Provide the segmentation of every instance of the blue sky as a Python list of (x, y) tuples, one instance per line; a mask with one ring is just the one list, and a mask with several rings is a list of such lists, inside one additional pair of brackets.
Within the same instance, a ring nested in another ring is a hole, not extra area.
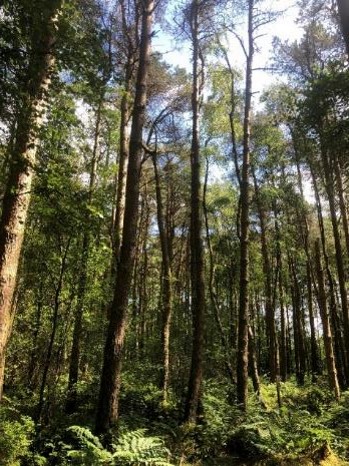
[[(301, 35), (301, 28), (296, 24), (296, 20), (298, 13), (298, 8), (294, 0), (264, 0), (265, 8), (270, 8), (275, 11), (284, 11), (277, 20), (261, 29), (263, 36), (258, 39), (258, 43), (259, 51), (256, 53), (254, 63), (255, 68), (265, 68), (270, 60), (272, 45), (272, 40), (275, 35), (283, 40), (288, 40), (292, 41), (298, 39)], [(178, 44), (171, 35), (161, 31), (156, 26), (157, 33), (153, 40), (153, 46), (154, 50), (161, 52), (165, 60), (172, 65), (184, 67), (190, 71), (191, 67), (190, 62), (191, 57), (188, 44)], [(244, 56), (238, 41), (231, 35), (229, 44), (231, 61), (235, 68), (243, 69), (244, 65)], [(254, 76), (254, 91), (258, 94), (268, 85), (278, 77), (268, 72), (260, 71), (255, 71)], [(245, 25), (240, 25), (240, 35), (244, 36)], [(167, 21), (172, 22), (169, 13)]]

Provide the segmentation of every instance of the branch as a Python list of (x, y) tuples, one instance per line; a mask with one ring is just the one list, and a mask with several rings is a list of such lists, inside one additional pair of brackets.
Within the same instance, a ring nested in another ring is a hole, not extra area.
[(234, 31), (233, 30), (231, 31), (236, 38), (239, 42), (244, 54), (246, 59), (248, 59), (248, 55), (247, 51), (245, 47), (245, 45), (242, 38)]
[(142, 143), (142, 147), (145, 152), (150, 155), (155, 155), (157, 154), (157, 150), (154, 150), (150, 149), (148, 145), (146, 145), (143, 141)]

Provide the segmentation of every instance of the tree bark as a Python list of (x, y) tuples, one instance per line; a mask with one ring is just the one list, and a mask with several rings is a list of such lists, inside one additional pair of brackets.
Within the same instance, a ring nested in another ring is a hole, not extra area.
[(260, 235), (261, 241), (261, 249), (263, 261), (264, 286), (265, 292), (265, 303), (266, 325), (266, 329), (268, 353), (268, 363), (271, 383), (276, 383), (277, 370), (276, 363), (277, 358), (276, 351), (277, 345), (276, 341), (275, 314), (273, 305), (272, 286), (272, 269), (269, 256), (269, 251), (267, 239), (266, 220), (266, 213), (261, 201), (259, 188), (253, 167), (251, 170), (253, 176), (256, 200), (257, 205), (261, 231)]
[(23, 100), (17, 122), (15, 141), (10, 158), (9, 176), (3, 202), (2, 216), (0, 222), (0, 400), (2, 395), (5, 363), (5, 353), (10, 331), (12, 302), (16, 283), (19, 261), (24, 237), (26, 220), (31, 196), (31, 190), (38, 143), (38, 133), (43, 121), (46, 100), (51, 81), (51, 76), (55, 63), (53, 51), (55, 40), (55, 31), (61, 0), (52, 0), (47, 8), (45, 9), (43, 23), (40, 27), (40, 31), (32, 45)]
[(240, 223), (241, 227), (240, 238), (240, 283), (239, 306), (238, 341), (237, 364), (237, 396), (238, 402), (244, 412), (247, 408), (248, 384), (248, 339), (249, 317), (249, 233), (250, 183), (249, 184), (250, 169), (250, 137), (252, 94), (252, 68), (254, 51), (253, 30), (253, 16), (254, 0), (249, 0), (248, 5), (248, 33), (249, 49), (246, 59), (246, 73), (245, 96), (244, 120), (243, 131), (243, 161), (241, 175), (241, 212)]
[(335, 254), (338, 278), (341, 300), (344, 329), (345, 355), (344, 357), (347, 365), (349, 360), (349, 309), (346, 285), (346, 277), (343, 257), (343, 253), (338, 222), (336, 204), (334, 190), (334, 181), (332, 168), (329, 161), (329, 156), (326, 152), (326, 148), (322, 147), (321, 154), (325, 179), (325, 186), (330, 209), (330, 214), (335, 247)]
[(305, 344), (304, 331), (301, 306), (301, 292), (297, 275), (295, 265), (292, 259), (290, 257), (290, 270), (293, 281), (291, 287), (292, 293), (293, 315), (294, 343), (296, 367), (296, 375), (297, 381), (299, 385), (304, 385), (306, 369), (306, 351)]
[(321, 374), (321, 365), (319, 353), (318, 346), (316, 339), (315, 319), (314, 312), (313, 302), (312, 281), (312, 276), (309, 262), (307, 262), (307, 297), (308, 307), (309, 319), (311, 334), (310, 336), (311, 340), (311, 364), (312, 380), (314, 384), (317, 380), (317, 376)]
[(276, 251), (276, 265), (278, 272), (278, 287), (279, 295), (278, 293), (280, 312), (280, 343), (279, 348), (280, 358), (280, 373), (281, 379), (284, 383), (287, 379), (287, 371), (288, 367), (287, 360), (287, 335), (286, 320), (284, 299), (283, 278), (282, 256), (281, 249), (281, 238), (278, 217), (277, 207), (275, 202), (274, 208), (275, 226), (276, 242), (277, 240)]
[(341, 27), (344, 41), (346, 46), (346, 50), (349, 58), (349, 5), (347, 1), (348, 0), (337, 0), (338, 9), (339, 13)]
[(347, 253), (347, 257), (349, 254), (349, 228), (347, 208), (345, 200), (345, 196), (344, 194), (345, 190), (343, 185), (342, 174), (342, 169), (339, 162), (338, 156), (334, 153), (335, 161), (334, 159), (335, 169), (335, 173), (337, 188), (339, 203), (344, 233), (346, 247)]
[(142, 26), (139, 63), (137, 74), (135, 97), (130, 140), (129, 159), (127, 178), (125, 209), (122, 242), (116, 276), (115, 292), (111, 310), (105, 347), (98, 406), (96, 421), (96, 432), (103, 435), (117, 422), (119, 415), (119, 399), (121, 384), (121, 368), (127, 320), (128, 299), (131, 285), (133, 265), (136, 247), (140, 183), (141, 159), (143, 151), (142, 146), (142, 140), (147, 94), (147, 85), (150, 53), (154, 0), (145, 0), (143, 4), (142, 19)]
[(125, 210), (126, 180), (129, 152), (129, 147), (128, 124), (130, 117), (130, 91), (132, 74), (131, 67), (131, 58), (128, 56), (128, 62), (126, 65), (124, 90), (121, 101), (120, 112), (120, 133), (118, 169), (116, 188), (116, 201), (115, 210), (113, 214), (112, 231), (114, 258), (113, 256), (113, 268), (115, 268), (120, 255), (121, 235), (123, 227), (123, 222)]
[(165, 405), (168, 400), (168, 395), (170, 375), (170, 335), (172, 316), (172, 267), (170, 253), (169, 239), (167, 233), (162, 197), (160, 181), (156, 157), (157, 155), (153, 152), (152, 159), (154, 168), (156, 192), (157, 208), (157, 214), (162, 256), (163, 277), (162, 290), (162, 304), (163, 308), (162, 315), (162, 333), (163, 355), (163, 359), (162, 378), (161, 385), (163, 393), (163, 401)]
[(330, 387), (333, 391), (337, 400), (340, 398), (340, 391), (337, 377), (337, 373), (333, 348), (331, 329), (329, 320), (327, 302), (325, 286), (324, 275), (321, 262), (320, 242), (319, 238), (315, 244), (315, 254), (317, 273), (319, 293), (319, 305), (323, 328), (323, 334), (327, 368)]
[(191, 153), (191, 212), (190, 235), (191, 269), (191, 290), (192, 296), (191, 303), (193, 330), (191, 365), (185, 411), (185, 421), (195, 423), (197, 418), (200, 399), (203, 370), (204, 317), (205, 309), (205, 290), (202, 233), (202, 200), (200, 175), (200, 149), (199, 126), (202, 70), (199, 63), (200, 57), (199, 30), (199, 0), (193, 0), (190, 8), (191, 36), (193, 51), (193, 64), (192, 103), (192, 130)]
[(330, 299), (330, 320), (334, 335), (334, 348), (336, 360), (337, 374), (341, 388), (345, 388), (347, 386), (348, 374), (348, 368), (346, 362), (345, 346), (343, 340), (343, 336), (339, 322), (339, 318), (337, 310), (334, 281), (330, 267), (328, 254), (327, 251), (326, 237), (323, 218), (321, 200), (316, 177), (312, 164), (310, 164), (310, 168), (315, 196), (317, 212), (323, 256), (326, 273)]
[(253, 387), (258, 399), (260, 399), (260, 382), (258, 370), (258, 366), (256, 350), (255, 345), (254, 334), (252, 329), (250, 325), (249, 327), (249, 343), (248, 341), (249, 347), (249, 362)]

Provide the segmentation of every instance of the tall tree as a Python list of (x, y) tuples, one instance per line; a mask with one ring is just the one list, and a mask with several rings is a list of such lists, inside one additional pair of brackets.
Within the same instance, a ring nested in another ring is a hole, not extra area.
[(63, 0), (54, 0), (47, 4), (36, 5), (38, 9), (33, 10), (35, 28), (32, 32), (32, 40), (26, 80), (19, 112), (13, 146), (11, 148), (9, 174), (6, 191), (4, 196), (2, 214), (0, 224), (0, 399), (2, 394), (4, 374), (6, 345), (11, 331), (11, 325), (13, 317), (11, 310), (24, 234), (26, 221), (31, 195), (31, 190), (37, 151), (39, 130), (43, 122), (45, 105), (51, 81), (51, 76), (55, 66), (54, 48), (59, 11)]
[(276, 363), (277, 357), (276, 358), (277, 348), (275, 324), (275, 315), (273, 303), (272, 275), (273, 275), (271, 264), (267, 235), (267, 229), (266, 224), (267, 222), (266, 213), (263, 206), (261, 197), (260, 190), (256, 176), (254, 167), (251, 169), (254, 181), (255, 193), (261, 231), (261, 249), (263, 260), (263, 270), (265, 282), (265, 307), (266, 321), (267, 343), (269, 351), (269, 363), (270, 377), (272, 382), (275, 382), (277, 373)]
[(329, 384), (335, 395), (336, 399), (339, 399), (340, 395), (340, 390), (338, 381), (332, 340), (332, 336), (327, 304), (326, 292), (325, 288), (324, 275), (321, 262), (320, 241), (318, 238), (315, 244), (315, 253), (316, 267), (319, 291), (318, 293), (319, 299), (319, 305), (323, 327), (324, 337), (324, 343)]
[(246, 60), (245, 83), (244, 119), (243, 128), (243, 159), (241, 173), (240, 186), (241, 192), (240, 235), (240, 284), (239, 307), (238, 342), (237, 371), (237, 393), (238, 401), (244, 411), (247, 409), (248, 378), (248, 364), (249, 316), (249, 221), (250, 199), (250, 140), (251, 122), (253, 61), (255, 49), (254, 38), (254, 0), (248, 0), (248, 47), (245, 53)]
[(137, 235), (139, 192), (141, 169), (141, 159), (143, 152), (143, 129), (144, 125), (147, 95), (147, 82), (149, 65), (153, 17), (155, 2), (151, 0), (145, 0), (142, 4), (142, 24), (136, 86), (129, 151), (129, 159), (126, 190), (125, 210), (122, 243), (119, 261), (117, 267), (114, 298), (111, 308), (105, 347), (96, 423), (96, 431), (101, 434), (106, 432), (117, 422), (119, 415), (119, 401), (121, 382), (121, 370), (127, 320), (128, 300), (130, 291)]
[(204, 67), (202, 45), (202, 24), (208, 12), (212, 7), (211, 2), (204, 3), (197, 0), (192, 0), (187, 10), (192, 48), (192, 93), (191, 102), (192, 118), (191, 141), (191, 197), (190, 204), (191, 208), (190, 233), (191, 273), (191, 304), (193, 328), (193, 336), (191, 366), (185, 412), (185, 421), (196, 422), (200, 400), (203, 371), (204, 316), (205, 310), (205, 294), (204, 261), (202, 235), (202, 224), (203, 220), (202, 203), (200, 146), (200, 132), (199, 125), (201, 104), (204, 81)]
[(128, 159), (129, 155), (129, 125), (131, 114), (133, 94), (132, 93), (132, 81), (134, 80), (135, 68), (139, 44), (138, 35), (139, 7), (137, 3), (129, 0), (119, 0), (120, 26), (121, 36), (118, 41), (120, 60), (123, 65), (123, 81), (121, 91), (120, 114), (119, 149), (116, 189), (116, 196), (112, 222), (112, 232), (114, 255), (114, 262), (113, 267), (116, 267), (116, 262), (119, 258), (121, 242), (122, 242), (122, 231), (125, 208), (125, 197)]

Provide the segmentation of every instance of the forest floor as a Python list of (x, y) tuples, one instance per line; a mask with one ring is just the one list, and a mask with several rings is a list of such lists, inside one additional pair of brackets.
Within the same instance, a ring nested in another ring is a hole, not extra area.
[(349, 462), (339, 458), (333, 453), (331, 452), (327, 458), (317, 462), (311, 459), (303, 458), (305, 459), (299, 458), (295, 460), (273, 460), (251, 461), (242, 460), (238, 458), (234, 459), (230, 458), (231, 459), (227, 458), (206, 463), (204, 466), (312, 466), (316, 465), (321, 466), (342, 466), (349, 465)]
[(116, 465), (132, 466), (136, 464), (154, 466), (159, 464), (169, 466), (349, 466), (349, 392), (343, 393), (340, 402), (335, 401), (324, 380), (320, 379), (313, 385), (309, 379), (303, 387), (298, 387), (294, 380), (281, 384), (281, 407), (278, 403), (275, 385), (263, 382), (261, 388), (261, 398), (263, 402), (250, 392), (248, 413), (242, 413), (236, 406), (234, 388), (223, 380), (211, 380), (205, 382), (202, 410), (202, 416), (197, 426), (182, 424), (182, 400), (173, 394), (166, 408), (161, 403), (161, 392), (156, 386), (130, 374), (125, 376), (121, 404), (121, 421), (113, 452), (106, 451), (98, 438), (93, 435), (94, 407), (97, 390), (93, 383), (82, 386), (79, 395), (79, 412), (69, 416), (64, 413), (64, 390), (61, 398), (57, 397), (48, 414), (47, 424), (39, 426), (32, 421), (35, 405), (35, 398), (31, 407), (17, 388), (0, 407), (0, 466), (58, 466), (79, 465), (83, 466)]
[(203, 405), (205, 415), (203, 423), (181, 440), (179, 448), (188, 459), (198, 457), (197, 461), (187, 461), (189, 465), (216, 466), (342, 466), (349, 465), (349, 392), (343, 393), (340, 402), (336, 402), (327, 387), (327, 380), (320, 378), (315, 385), (309, 379), (303, 387), (298, 387), (294, 380), (281, 384), (281, 407), (278, 402), (276, 386), (265, 381), (261, 384), (261, 396), (259, 400), (250, 390), (249, 409), (247, 414), (242, 415), (232, 402), (234, 390), (216, 381), (207, 382)]

